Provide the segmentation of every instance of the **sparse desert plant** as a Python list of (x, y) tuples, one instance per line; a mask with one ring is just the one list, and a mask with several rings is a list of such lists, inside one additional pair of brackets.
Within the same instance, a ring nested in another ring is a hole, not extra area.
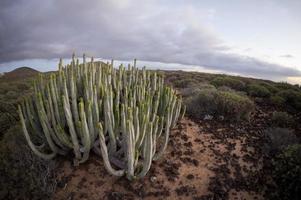
[(187, 108), (187, 113), (192, 116), (196, 118), (201, 118), (205, 116), (206, 115), (215, 115), (217, 111), (216, 96), (217, 98), (218, 93), (216, 89), (202, 89), (204, 90), (200, 90), (197, 92), (192, 94), (192, 95), (185, 99), (185, 103)]
[(290, 145), (298, 143), (298, 139), (292, 130), (286, 128), (282, 128), (277, 127), (273, 128), (267, 128), (269, 129), (265, 130), (265, 133), (269, 141), (267, 145), (265, 146), (265, 150), (269, 153), (273, 155), (277, 154), (278, 153), (289, 146)]
[(8, 129), (17, 122), (18, 118), (18, 117), (15, 106), (12, 105), (12, 104), (1, 101), (0, 102), (0, 139), (7, 129)]
[(185, 99), (185, 103), (187, 107), (187, 113), (192, 116), (196, 118), (201, 118), (207, 115), (211, 115), (216, 116), (220, 115), (225, 117), (225, 119), (232, 121), (248, 120), (251, 113), (254, 109), (254, 104), (248, 97), (233, 91), (221, 91), (214, 89), (204, 89), (193, 95)]
[(279, 92), (279, 88), (276, 87), (275, 84), (266, 82), (260, 82), (259, 85), (263, 86), (270, 91), (270, 93), (274, 94), (278, 92)]
[(186, 88), (195, 87), (198, 83), (197, 81), (191, 78), (192, 79), (187, 79), (188, 78), (184, 79), (178, 79), (173, 81), (173, 86), (177, 88)]
[(274, 113), (273, 111), (272, 120), (272, 124), (275, 126), (282, 127), (286, 127), (290, 126), (293, 122), (293, 117), (289, 114), (286, 112), (281, 112), (275, 111)]
[(253, 101), (248, 98), (247, 96), (241, 95), (235, 92), (233, 92), (219, 91), (215, 101), (217, 102), (217, 109), (219, 114), (224, 116), (233, 121), (248, 120), (249, 120), (251, 112), (253, 111), (255, 107)]
[(300, 91), (300, 88), (298, 86), (290, 84), (286, 82), (279, 82), (281, 83), (276, 83), (276, 87), (280, 90), (289, 90)]
[(22, 135), (21, 127), (18, 125), (10, 128), (5, 134), (0, 143), (0, 199), (31, 199), (35, 200), (42, 199), (50, 199), (55, 190), (56, 186), (55, 173), (56, 165), (54, 161), (44, 160), (34, 155), (26, 143), (25, 139)]
[(249, 86), (248, 84), (247, 90), (248, 94), (253, 97), (259, 97), (266, 98), (271, 96), (271, 92), (264, 86), (257, 84), (250, 84)]
[[(64, 67), (60, 60), (58, 74), (51, 74), (49, 78), (41, 74), (35, 85), (35, 91), (33, 96), (26, 99), (19, 109), (19, 113), (24, 133), (28, 143), (34, 153), (43, 158), (50, 159), (59, 154), (64, 155), (73, 150), (75, 166), (88, 160), (91, 149), (102, 156), (107, 171), (113, 175), (120, 176), (126, 175), (128, 179), (140, 178), (144, 176), (150, 168), (152, 160), (156, 160), (161, 157), (167, 146), (170, 130), (185, 113), (181, 98), (177, 96), (174, 90), (163, 84), (163, 77), (154, 72), (148, 71), (144, 68), (140, 71), (136, 66), (136, 60), (133, 66), (129, 65), (127, 71), (121, 64), (118, 70), (113, 67), (113, 61), (110, 63), (94, 62), (92, 57), (91, 62), (87, 62), (84, 56), (82, 65), (73, 57), (71, 63)], [(30, 136), (35, 135), (40, 139), (36, 145)]]
[(276, 183), (278, 187), (277, 193), (279, 199), (288, 200), (299, 200), (301, 196), (301, 144), (296, 144), (287, 147), (283, 152), (276, 156), (276, 157), (273, 161), (273, 179)]
[(199, 88), (195, 87), (191, 87), (189, 88), (184, 88), (180, 90), (180, 92), (183, 98), (188, 97), (190, 97), (198, 94), (201, 90)]
[(276, 95), (270, 97), (270, 102), (272, 105), (279, 106), (284, 106), (285, 102), (285, 99), (283, 97)]
[(226, 77), (227, 76), (223, 77), (217, 77), (212, 80), (211, 83), (213, 85), (216, 87), (226, 86), (232, 88), (232, 89), (240, 91), (245, 89), (245, 84), (244, 82), (237, 79), (230, 77)]
[(285, 100), (285, 104), (297, 110), (301, 110), (301, 92), (291, 89), (287, 89), (289, 90), (283, 90), (277, 93), (277, 95), (281, 97)]
[(8, 91), (6, 94), (6, 98), (11, 99), (16, 99), (18, 97), (18, 93), (14, 91)]

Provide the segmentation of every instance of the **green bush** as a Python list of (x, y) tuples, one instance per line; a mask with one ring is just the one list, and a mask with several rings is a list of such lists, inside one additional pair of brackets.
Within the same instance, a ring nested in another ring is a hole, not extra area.
[(277, 95), (281, 97), (285, 100), (285, 104), (286, 104), (297, 110), (301, 110), (301, 92), (296, 91), (292, 89), (287, 89), (289, 90), (284, 90), (277, 93)]
[(257, 84), (250, 84), (247, 89), (248, 94), (253, 97), (262, 97), (264, 98), (269, 97), (271, 96), (271, 92), (265, 87), (261, 85)]
[(55, 190), (56, 184), (54, 170), (55, 166), (54, 161), (46, 161), (38, 157), (32, 153), (27, 144), (21, 133), (21, 128), (18, 126), (14, 126), (6, 132), (3, 138), (0, 142), (0, 199), (50, 199), (50, 198)]
[(273, 173), (273, 179), (278, 187), (277, 193), (278, 195), (278, 199), (285, 200), (297, 200), (301, 199), (301, 144), (297, 144), (288, 147), (280, 154), (274, 159), (273, 164), (274, 168)]
[(245, 84), (244, 82), (231, 77), (217, 77), (215, 78), (211, 81), (212, 82), (210, 83), (216, 87), (226, 86), (236, 90), (244, 90), (245, 88)]
[(187, 88), (196, 86), (199, 83), (196, 80), (192, 79), (176, 79), (178, 80), (174, 80), (173, 85), (174, 87), (179, 88)]
[(184, 102), (186, 105), (186, 112), (190, 115), (196, 118), (201, 118), (206, 115), (214, 115), (217, 111), (217, 105), (215, 101), (218, 94), (217, 90), (215, 89), (202, 89), (204, 90), (199, 90), (195, 93), (191, 95), (186, 99), (185, 98)]
[(30, 88), (29, 84), (23, 83), (18, 83), (16, 86), (19, 91), (23, 91), (31, 89)]
[(279, 92), (279, 89), (276, 87), (271, 83), (263, 82), (258, 83), (262, 86), (263, 86), (267, 89), (272, 93), (274, 94), (275, 93)]
[(296, 144), (298, 141), (298, 139), (292, 130), (286, 128), (282, 128), (276, 127), (274, 128), (268, 128), (265, 132), (266, 135), (269, 140), (269, 142), (265, 147), (265, 149), (269, 154), (274, 155), (278, 153), (289, 146), (289, 145)]
[(286, 127), (290, 126), (293, 122), (293, 117), (289, 114), (286, 112), (279, 112), (275, 111), (274, 113), (273, 111), (272, 120), (272, 124), (275, 126), (282, 127)]
[(281, 83), (276, 83), (276, 87), (280, 90), (289, 90), (300, 91), (300, 88), (298, 86), (289, 84), (290, 83), (283, 82), (279, 82)]
[(233, 121), (238, 121), (246, 119), (248, 120), (250, 115), (254, 108), (254, 104), (248, 97), (244, 96), (232, 91), (219, 91), (215, 89), (206, 89), (198, 91), (198, 93), (186, 99), (185, 101), (187, 108), (187, 113), (194, 117), (199, 118), (203, 117), (206, 115), (210, 115), (217, 116), (222, 115), (227, 119)]
[(18, 97), (19, 96), (17, 92), (13, 91), (9, 91), (6, 93), (6, 97), (9, 99), (14, 99)]
[(224, 116), (233, 121), (248, 120), (249, 120), (251, 112), (253, 111), (255, 107), (253, 101), (252, 101), (246, 96), (244, 96), (234, 92), (219, 91), (216, 99), (218, 111), (219, 114)]
[(277, 95), (272, 96), (270, 98), (270, 102), (272, 105), (279, 106), (284, 106), (286, 100), (282, 97)]
[(209, 89), (210, 91), (210, 89), (214, 90), (217, 88), (215, 86), (204, 82), (200, 82), (202, 83), (199, 83), (197, 87), (201, 90), (205, 89)]

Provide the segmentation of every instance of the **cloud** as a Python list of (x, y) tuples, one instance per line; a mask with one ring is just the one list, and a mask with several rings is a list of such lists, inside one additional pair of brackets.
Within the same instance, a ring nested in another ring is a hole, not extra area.
[(294, 58), (294, 56), (290, 54), (286, 54), (284, 55), (280, 55), (280, 57), (287, 58)]
[[(225, 45), (218, 35), (206, 20), (208, 16), (214, 9), (202, 12), (202, 10), (189, 3), (177, 5), (170, 1), (145, 0), (147, 1), (129, 0), (122, 1), (114, 0), (91, 0), (87, 1), (77, 0), (70, 1), (64, 0), (52, 0), (48, 1), (32, 0), (5, 0), (0, 2), (0, 63), (25, 59), (48, 59), (60, 57), (70, 57), (71, 52), (84, 53), (100, 57), (127, 60), (135, 58), (147, 61), (158, 61), (168, 63), (178, 63), (186, 65), (196, 65), (205, 67), (212, 70), (217, 70), (245, 75), (273, 77), (296, 76), (301, 76), (301, 72), (295, 69), (284, 67), (280, 65), (268, 63), (257, 59), (229, 53), (230, 48)], [(203, 15), (200, 13), (208, 13)]]

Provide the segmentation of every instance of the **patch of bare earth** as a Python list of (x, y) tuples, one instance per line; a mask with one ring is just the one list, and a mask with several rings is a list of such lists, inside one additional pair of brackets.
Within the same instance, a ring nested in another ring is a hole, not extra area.
[(102, 163), (102, 158), (92, 155), (88, 162), (77, 167), (73, 167), (71, 162), (65, 161), (59, 169), (58, 188), (53, 199), (90, 199), (92, 200), (107, 199), (192, 199), (198, 200), (205, 199), (264, 199), (259, 191), (250, 183), (258, 180), (252, 176), (260, 174), (262, 163), (262, 159), (256, 149), (256, 140), (257, 136), (252, 135), (253, 127), (251, 131), (246, 129), (241, 130), (221, 123), (217, 124), (213, 121), (201, 121), (197, 123), (186, 118), (181, 121), (176, 128), (172, 130), (169, 145), (167, 151), (162, 159), (152, 164), (150, 172), (142, 179), (131, 182), (124, 178), (113, 177), (107, 173)]

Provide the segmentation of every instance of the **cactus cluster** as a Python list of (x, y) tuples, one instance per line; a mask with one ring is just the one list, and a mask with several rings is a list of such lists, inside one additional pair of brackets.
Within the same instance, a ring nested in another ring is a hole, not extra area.
[(85, 162), (88, 158), (91, 150), (101, 156), (108, 172), (116, 176), (126, 175), (128, 179), (143, 177), (149, 171), (152, 161), (160, 158), (167, 147), (170, 129), (175, 126), (178, 120), (183, 117), (185, 110), (181, 98), (177, 96), (174, 90), (164, 85), (163, 76), (153, 71), (148, 71), (144, 68), (140, 70), (136, 66), (136, 59), (133, 65), (128, 65), (127, 69), (121, 65), (117, 68), (113, 68), (113, 63), (94, 62), (92, 57), (91, 62), (87, 62), (84, 55), (82, 64), (73, 54), (71, 63), (65, 66), (60, 59), (58, 72), (47, 75), (40, 75), (34, 85), (34, 94), (26, 99), (19, 107), (19, 113), (24, 134), (29, 145), (35, 154), (45, 159), (51, 159), (58, 154), (63, 155), (73, 152), (75, 165)]

